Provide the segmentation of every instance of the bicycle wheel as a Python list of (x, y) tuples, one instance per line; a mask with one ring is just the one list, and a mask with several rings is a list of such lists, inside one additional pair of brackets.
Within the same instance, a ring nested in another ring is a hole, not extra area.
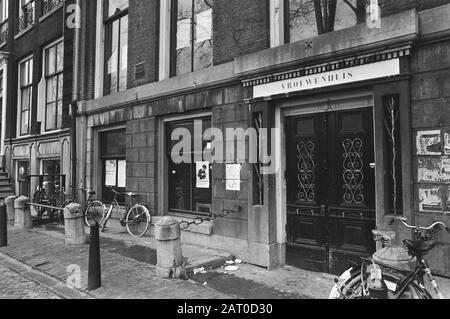
[(148, 209), (144, 205), (137, 204), (130, 209), (127, 214), (126, 219), (126, 225), (128, 233), (133, 237), (141, 237), (145, 235), (149, 227), (151, 220), (151, 216)]
[[(33, 198), (33, 203), (42, 205), (46, 205), (48, 206), (50, 205), (49, 201), (48, 201), (44, 190), (39, 190), (34, 193)], [(42, 207), (35, 207), (35, 208), (37, 215), (37, 219), (38, 223), (41, 223), (43, 219), (43, 215), (47, 212), (47, 209)]]
[[(335, 287), (330, 295), (330, 299), (362, 299), (367, 298), (362, 295), (362, 281), (367, 282), (368, 274), (364, 275), (364, 280), (361, 279), (361, 270), (355, 270), (347, 280), (339, 287)], [(394, 298), (396, 288), (404, 277), (404, 275), (400, 273), (383, 269), (383, 278), (389, 289), (388, 293), (389, 299)], [(431, 296), (414, 282), (409, 285), (398, 299), (431, 299)], [(338, 288), (340, 292), (336, 292)]]
[(85, 223), (88, 227), (92, 226), (96, 223), (101, 224), (104, 214), (106, 210), (105, 205), (101, 202), (97, 200), (98, 201), (93, 201), (89, 203), (85, 211)]

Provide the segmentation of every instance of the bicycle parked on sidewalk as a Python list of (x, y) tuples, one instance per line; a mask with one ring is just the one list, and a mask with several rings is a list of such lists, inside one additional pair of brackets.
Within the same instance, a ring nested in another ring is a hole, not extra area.
[[(95, 198), (96, 192), (90, 189), (79, 189), (72, 186), (68, 186), (73, 190), (73, 193), (68, 194), (64, 193), (60, 195), (63, 200), (61, 200), (62, 204), (58, 207), (64, 208), (73, 203), (81, 204), (83, 208), (83, 215), (85, 216), (94, 214), (98, 214), (98, 212), (102, 212), (106, 209), (104, 204), (99, 200)], [(83, 203), (79, 203), (78, 192), (84, 192), (87, 200)]]
[[(417, 263), (414, 271), (399, 268), (392, 265), (387, 265), (380, 262), (375, 262), (373, 258), (363, 258), (362, 263), (360, 267), (356, 266), (349, 269), (340, 277), (335, 280), (335, 284), (330, 294), (329, 299), (433, 299), (433, 295), (425, 286), (425, 278), (427, 278), (432, 286), (436, 295), (440, 299), (444, 299), (443, 295), (424, 257), (437, 246), (437, 241), (430, 239), (433, 231), (443, 228), (450, 233), (450, 229), (442, 222), (437, 222), (428, 227), (420, 227), (407, 224), (407, 219), (403, 218), (392, 219), (390, 226), (397, 221), (401, 222), (404, 227), (414, 230), (414, 240), (404, 240), (404, 245), (408, 253)], [(373, 231), (377, 241), (388, 243), (393, 239), (387, 232)]]
[[(108, 209), (98, 210), (99, 211), (92, 210), (88, 211), (85, 217), (86, 226), (91, 226), (97, 222), (100, 226), (102, 232), (104, 232), (107, 224), (111, 217), (114, 210), (121, 214), (120, 223), (122, 227), (126, 227), (129, 234), (133, 237), (141, 237), (145, 235), (148, 229), (152, 219), (152, 217), (148, 209), (143, 205), (139, 203), (134, 203), (138, 195), (134, 193), (122, 193), (118, 192), (111, 187), (107, 187), (113, 192), (114, 196), (110, 204)], [(123, 211), (117, 200), (118, 195), (124, 195), (130, 198), (130, 206), (125, 210)]]

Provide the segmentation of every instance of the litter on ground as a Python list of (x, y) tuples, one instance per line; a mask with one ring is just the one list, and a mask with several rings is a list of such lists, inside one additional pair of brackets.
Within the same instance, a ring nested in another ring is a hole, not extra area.
[(235, 271), (239, 270), (239, 267), (235, 266), (229, 266), (225, 267), (225, 270), (228, 271)]

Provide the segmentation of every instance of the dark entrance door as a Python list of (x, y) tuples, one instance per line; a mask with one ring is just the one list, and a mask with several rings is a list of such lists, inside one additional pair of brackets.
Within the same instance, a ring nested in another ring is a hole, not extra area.
[(371, 232), (375, 227), (375, 188), (373, 116), (371, 108), (312, 114), (288, 118), (286, 122), (287, 153), (287, 169), (286, 173), (288, 210), (287, 227), (288, 242), (287, 249), (287, 264), (309, 270), (339, 274), (348, 269), (350, 259), (356, 260), (363, 256), (368, 256), (376, 250)]

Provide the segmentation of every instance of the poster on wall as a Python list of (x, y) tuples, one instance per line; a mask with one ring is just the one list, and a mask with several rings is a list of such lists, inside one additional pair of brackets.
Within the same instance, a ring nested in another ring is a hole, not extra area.
[(443, 148), (441, 138), (441, 130), (436, 130), (434, 131), (424, 131), (418, 132), (417, 141), (417, 155), (442, 155), (442, 150)]
[(239, 164), (227, 164), (226, 167), (226, 190), (231, 191), (240, 191), (241, 177), (241, 172), (242, 166)]
[(445, 157), (441, 158), (420, 158), (418, 161), (418, 183), (443, 183), (450, 184), (450, 158)]
[(206, 189), (210, 188), (210, 177), (209, 162), (197, 162), (196, 164), (197, 180), (196, 187)]
[(444, 149), (445, 155), (450, 155), (450, 131), (446, 131), (444, 134)]
[(439, 212), (448, 212), (448, 207), (450, 207), (450, 203), (448, 194), (449, 188), (448, 186), (438, 186), (434, 187), (425, 188), (423, 187), (419, 188), (419, 210), (422, 212), (426, 211)]
[(118, 161), (118, 183), (117, 187), (122, 188), (126, 188), (126, 161)]
[(116, 171), (117, 173), (116, 164), (117, 162), (114, 160), (107, 160), (105, 164), (105, 185), (108, 186), (116, 186)]

